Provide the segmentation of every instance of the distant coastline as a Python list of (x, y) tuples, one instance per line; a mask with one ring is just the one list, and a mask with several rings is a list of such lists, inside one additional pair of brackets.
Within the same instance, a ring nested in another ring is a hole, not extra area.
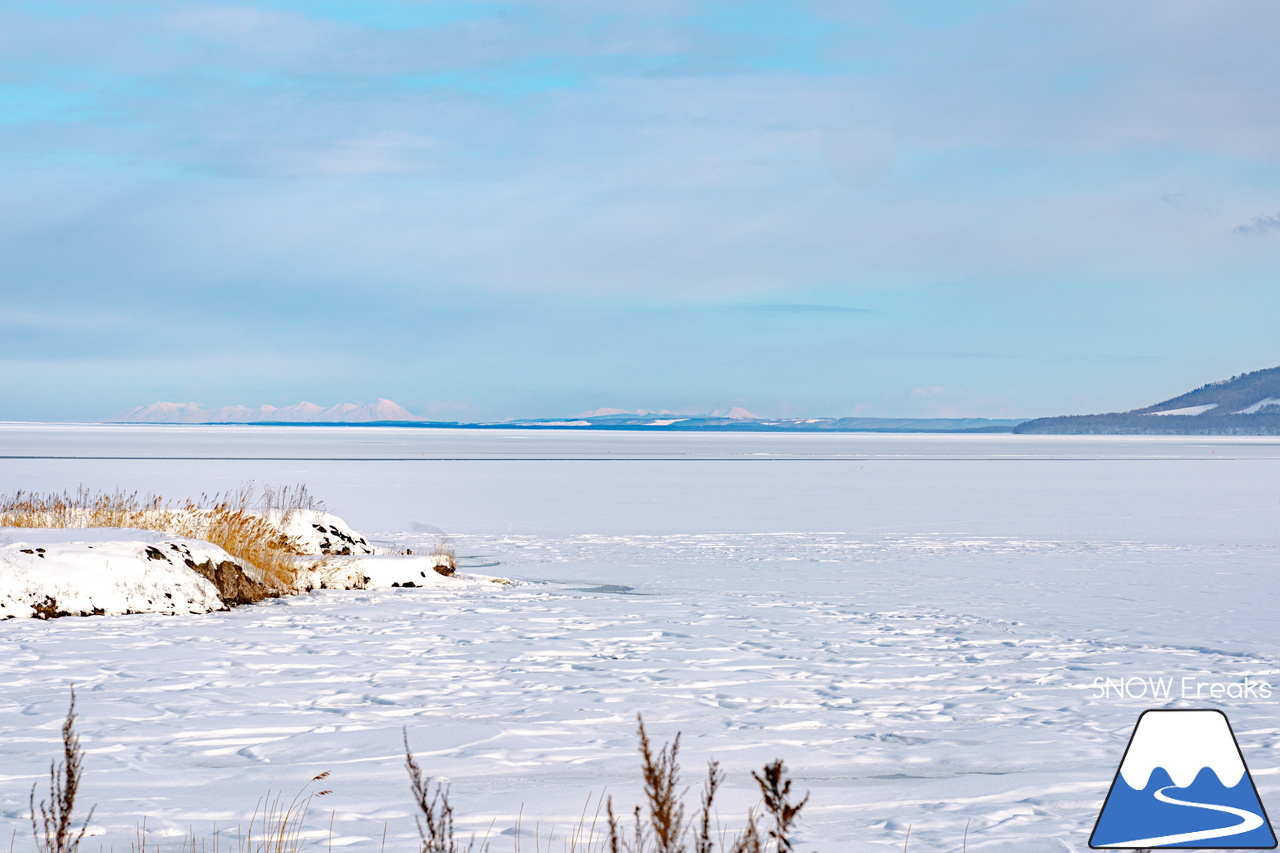
[(1208, 418), (1181, 416), (1153, 418), (1151, 414), (1113, 413), (1111, 414), (1066, 416), (1029, 421), (1010, 430), (1013, 434), (1092, 435), (1112, 435), (1257, 436), (1280, 435), (1280, 414), (1229, 414)]
[(427, 429), (671, 432), (772, 433), (786, 434), (859, 433), (1110, 435), (1271, 436), (1280, 434), (1280, 366), (1243, 374), (1205, 385), (1163, 402), (1129, 411), (1026, 419), (841, 417), (797, 418), (764, 418), (739, 407), (703, 414), (603, 409), (579, 416), (484, 422), (434, 421), (419, 417), (385, 397), (370, 405), (343, 403), (325, 408), (305, 401), (282, 409), (267, 404), (256, 408), (240, 405), (208, 410), (194, 403), (157, 402), (122, 413), (104, 423), (264, 426), (364, 426)]
[(149, 426), (303, 427), (372, 427), (426, 429), (515, 430), (547, 431), (552, 430), (586, 431), (808, 433), (865, 433), (1010, 434), (1024, 421), (985, 419), (908, 419), (892, 418), (804, 419), (735, 420), (693, 417), (660, 423), (631, 422), (617, 423), (580, 422), (587, 419), (472, 423), (464, 422), (407, 420), (354, 421), (256, 421), (239, 423), (225, 421), (177, 422), (104, 421), (114, 425)]

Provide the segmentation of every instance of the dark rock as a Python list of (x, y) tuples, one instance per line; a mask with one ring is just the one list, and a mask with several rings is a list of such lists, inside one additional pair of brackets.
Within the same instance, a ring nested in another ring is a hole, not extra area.
[[(319, 523), (312, 523), (312, 527), (320, 533), (322, 538), (319, 544), (321, 555), (352, 555), (358, 553), (373, 553), (368, 541), (362, 536), (350, 534), (341, 530), (335, 525), (326, 526)], [(346, 544), (336, 545), (333, 540)]]
[(69, 615), (65, 612), (59, 610), (55, 599), (51, 596), (46, 596), (43, 600), (32, 605), (35, 618), (46, 620), (62, 616)]
[(214, 584), (223, 603), (229, 607), (254, 603), (269, 597), (275, 597), (279, 594), (270, 588), (248, 577), (238, 565), (231, 561), (223, 561), (215, 565), (211, 558), (202, 563), (192, 565), (193, 569)]

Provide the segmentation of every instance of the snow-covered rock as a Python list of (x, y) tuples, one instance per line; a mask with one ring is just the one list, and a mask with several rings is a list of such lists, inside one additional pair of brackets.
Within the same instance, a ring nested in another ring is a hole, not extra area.
[(294, 538), (304, 553), (314, 555), (370, 555), (378, 553), (378, 549), (340, 517), (327, 512), (318, 510), (297, 509), (284, 512), (274, 510), (264, 513), (264, 517), (288, 536)]
[(384, 554), (334, 558), (301, 573), (299, 579), (301, 588), (353, 589), (405, 587), (459, 588), (475, 584), (477, 580), (488, 580), (488, 578), (463, 577), (455, 574), (451, 561), (443, 555), (411, 555)]
[(226, 608), (217, 586), (194, 567), (204, 566), (212, 571), (228, 565), (242, 568), (247, 576), (256, 570), (239, 563), (222, 549), (209, 543), (148, 530), (0, 528), (0, 619), (28, 617), (50, 618), (65, 615), (97, 615), (137, 613), (205, 613)]
[[(323, 589), (463, 587), (490, 580), (482, 577), (458, 578), (451, 553), (392, 553), (379, 548), (337, 516), (317, 509), (263, 512), (264, 518), (292, 539), (301, 555), (296, 558), (297, 577), (290, 588), (281, 588), (256, 567), (206, 541), (154, 530), (115, 528), (0, 528), (0, 618), (139, 613), (202, 613), (285, 594)], [(187, 517), (180, 511), (169, 511), (168, 520), (181, 522)]]

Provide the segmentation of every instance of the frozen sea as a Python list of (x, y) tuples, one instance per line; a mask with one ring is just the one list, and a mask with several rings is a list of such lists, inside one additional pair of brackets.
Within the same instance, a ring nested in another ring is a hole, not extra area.
[[(967, 823), (969, 851), (1082, 851), (1139, 712), (1150, 707), (1219, 708), (1228, 714), (1265, 805), (1280, 814), (1280, 440), (1248, 438), (683, 434), (341, 428), (33, 425), (0, 424), (0, 491), (117, 487), (179, 498), (256, 483), (303, 483), (358, 529), (385, 544), (428, 545), (443, 530), (456, 541), (462, 570), (509, 577), (516, 583), (466, 591), (326, 592), (205, 616), (137, 616), (0, 622), (0, 830), (23, 846), (27, 796), (54, 756), (69, 685), (77, 686), (87, 774), (83, 798), (98, 805), (86, 849), (126, 849), (144, 815), (153, 838), (245, 822), (263, 793), (294, 790), (323, 770), (332, 793), (314, 803), (308, 825), (322, 835), (333, 821), (335, 850), (414, 850), (401, 729), (428, 771), (450, 783), (460, 828), (495, 837), (495, 852), (513, 849), (515, 820), (522, 812), (523, 848), (564, 848), (564, 829), (603, 793), (624, 807), (637, 800), (636, 714), (661, 741), (681, 733), (686, 782), (696, 789), (706, 759), (717, 758), (729, 773), (720, 819), (732, 827), (754, 796), (749, 770), (781, 757), (810, 796), (798, 850), (900, 851), (909, 825), (912, 851), (958, 851)], [(1174, 686), (1167, 698), (1137, 688), (1161, 677)], [(1105, 696), (1096, 679), (1129, 687)]]

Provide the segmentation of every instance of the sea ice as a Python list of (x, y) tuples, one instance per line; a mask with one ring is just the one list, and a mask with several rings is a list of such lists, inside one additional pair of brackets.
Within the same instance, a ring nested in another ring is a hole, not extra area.
[[(244, 823), (262, 793), (294, 789), (322, 770), (333, 793), (315, 803), (308, 830), (324, 836), (332, 814), (336, 848), (367, 851), (407, 849), (414, 834), (401, 751), (402, 726), (426, 770), (449, 782), (464, 832), (493, 831), (503, 851), (523, 807), (524, 846), (576, 823), (588, 796), (611, 795), (624, 808), (638, 797), (635, 714), (660, 741), (681, 732), (687, 784), (697, 786), (702, 761), (718, 758), (730, 774), (720, 818), (732, 826), (755, 797), (748, 771), (781, 757), (812, 797), (803, 814), (800, 851), (900, 850), (909, 825), (912, 850), (957, 850), (967, 823), (970, 851), (1082, 851), (1138, 714), (1149, 707), (1217, 707), (1228, 713), (1264, 803), (1276, 801), (1279, 694), (1183, 698), (1180, 686), (1266, 682), (1279, 688), (1280, 442), (1260, 439), (1039, 437), (641, 435), (350, 429), (4, 426), (0, 475), (16, 489), (133, 488), (179, 497), (255, 481), (306, 484), (375, 545), (429, 550), (441, 528), (453, 535), (461, 573), (500, 575), (514, 582), (316, 593), (218, 613), (0, 622), (0, 828), (24, 826), (27, 793), (54, 757), (69, 684), (76, 684), (86, 755), (85, 801), (98, 803), (92, 845), (127, 845), (141, 816), (159, 834)], [(1157, 697), (1136, 687), (1158, 677), (1177, 687)]]

